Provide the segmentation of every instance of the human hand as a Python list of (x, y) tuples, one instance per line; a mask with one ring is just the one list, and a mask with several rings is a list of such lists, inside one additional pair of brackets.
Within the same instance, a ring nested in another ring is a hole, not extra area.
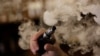
[[(47, 43), (46, 45), (45, 43), (44, 49), (47, 51), (41, 56), (62, 56), (62, 54), (60, 53), (62, 53), (60, 48), (53, 45)], [(36, 51), (40, 50), (39, 49), (38, 42), (37, 44), (37, 39), (38, 39), (40, 35), (41, 35), (46, 31), (43, 29), (39, 30), (30, 40), (30, 48), (33, 54), (36, 54)]]

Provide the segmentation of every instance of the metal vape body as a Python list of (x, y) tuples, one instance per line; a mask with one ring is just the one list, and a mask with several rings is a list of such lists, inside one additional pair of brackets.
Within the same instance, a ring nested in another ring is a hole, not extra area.
[(39, 49), (37, 52), (40, 56), (46, 52), (46, 50), (44, 50), (44, 45), (47, 43), (54, 44), (52, 40), (51, 39), (52, 34), (55, 32), (56, 28), (54, 25), (53, 27), (52, 27), (49, 29), (39, 37), (38, 41)]

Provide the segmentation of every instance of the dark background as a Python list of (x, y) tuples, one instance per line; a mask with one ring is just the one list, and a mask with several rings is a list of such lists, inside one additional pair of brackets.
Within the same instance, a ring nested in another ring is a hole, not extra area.
[(9, 23), (5, 24), (0, 24), (0, 56), (31, 56), (32, 55), (33, 56), (31, 52), (29, 51), (31, 50), (23, 50), (19, 47), (18, 42), (18, 40), (20, 36), (18, 34), (18, 26), (21, 24), (19, 23)]

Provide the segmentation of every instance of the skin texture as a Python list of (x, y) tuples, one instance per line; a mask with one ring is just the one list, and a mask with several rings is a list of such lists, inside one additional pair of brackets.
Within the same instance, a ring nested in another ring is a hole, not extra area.
[[(44, 49), (47, 51), (41, 56), (68, 56), (64, 54), (63, 54), (62, 50), (58, 47), (56, 46), (58, 45), (52, 45), (47, 43), (46, 45), (45, 43)], [(45, 31), (45, 29), (41, 29), (33, 36), (32, 37), (30, 41), (30, 49), (34, 55), (38, 54), (35, 52), (40, 49), (39, 48), (38, 45), (37, 40), (41, 34), (43, 34)]]

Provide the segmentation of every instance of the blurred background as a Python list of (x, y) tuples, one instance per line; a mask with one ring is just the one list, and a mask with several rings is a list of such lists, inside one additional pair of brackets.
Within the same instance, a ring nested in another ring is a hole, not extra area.
[(42, 6), (44, 2), (41, 0), (42, 1), (34, 0), (0, 0), (0, 56), (33, 56), (33, 55), (30, 50), (23, 50), (19, 47), (18, 42), (18, 41), (20, 37), (18, 33), (18, 26), (24, 21), (28, 21), (26, 20), (32, 19), (32, 20), (36, 18), (40, 18), (42, 14), (43, 8)]
[[(70, 27), (70, 23), (73, 23), (73, 20), (68, 20), (71, 19), (76, 18), (75, 20), (76, 22), (76, 19), (81, 20), (82, 17), (80, 17), (80, 12), (84, 12), (84, 14), (88, 14), (86, 13), (91, 12), (97, 16), (95, 20), (99, 25), (100, 23), (100, 16), (99, 12), (100, 8), (100, 1), (98, 0), (63, 0), (65, 1), (61, 0), (57, 1), (59, 0), (0, 0), (0, 56), (34, 56), (30, 50), (29, 49), (29, 39), (30, 35), (34, 33), (41, 27), (46, 27), (44, 28), (48, 27), (46, 28), (50, 27), (48, 26), (59, 25), (57, 26), (62, 28), (60, 29), (66, 28), (69, 26), (64, 26), (64, 24), (69, 25)], [(90, 52), (85, 54), (86, 55), (81, 55), (79, 50), (79, 52), (76, 52), (74, 56), (93, 56), (93, 51)], [(68, 46), (64, 45), (61, 45), (62, 49), (66, 52), (67, 52)], [(61, 32), (65, 33), (65, 38), (66, 36), (66, 34), (67, 30), (66, 33), (64, 29), (64, 31), (60, 31), (59, 29), (58, 33), (60, 32), (61, 34)], [(22, 42), (19, 41), (20, 38)], [(100, 52), (100, 49), (98, 49), (99, 50)], [(28, 21), (29, 19), (29, 23)], [(34, 21), (34, 25), (33, 23)], [(19, 28), (20, 25), (20, 29)], [(18, 31), (20, 30), (20, 32)], [(33, 33), (32, 31), (33, 29)], [(28, 37), (28, 41), (27, 39)], [(59, 43), (59, 40), (58, 41)]]
[(10, 55), (15, 56), (22, 56), (20, 55), (24, 56), (23, 53), (27, 51), (24, 51), (20, 48), (18, 44), (18, 38), (19, 40), (18, 36), (19, 38), (18, 33), (18, 29), (19, 23), (6, 23), (8, 24), (4, 23), (6, 24), (0, 24), (0, 56), (12, 56)]

